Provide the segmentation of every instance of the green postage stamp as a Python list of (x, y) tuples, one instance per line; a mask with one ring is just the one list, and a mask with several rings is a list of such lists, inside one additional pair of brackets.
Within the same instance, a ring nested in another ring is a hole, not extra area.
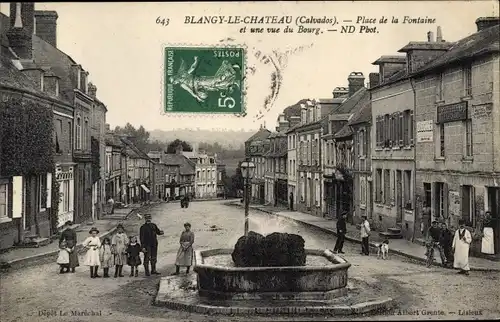
[(244, 47), (234, 47), (230, 46), (222, 47), (195, 47), (167, 46), (164, 50), (165, 55), (164, 102), (164, 113), (198, 113), (245, 114), (245, 87), (246, 51)]

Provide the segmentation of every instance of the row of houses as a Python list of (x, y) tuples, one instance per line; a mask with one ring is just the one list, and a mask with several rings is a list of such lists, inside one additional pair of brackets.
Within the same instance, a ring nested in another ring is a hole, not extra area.
[(167, 153), (164, 151), (152, 151), (147, 154), (155, 163), (155, 194), (160, 200), (165, 199), (175, 199), (187, 196), (191, 198), (204, 199), (208, 199), (221, 198), (225, 196), (225, 192), (223, 180), (226, 171), (224, 163), (218, 158), (216, 154), (212, 155), (207, 153), (196, 148), (192, 151), (184, 151), (180, 144), (176, 149), (175, 153)]
[[(433, 32), (428, 32), (426, 42), (410, 42), (398, 51), (403, 54), (381, 56), (372, 63), (378, 67), (378, 72), (369, 74), (368, 83), (361, 72), (353, 72), (348, 75), (348, 87), (335, 87), (330, 99), (305, 99), (286, 109), (279, 117), (276, 131), (271, 132), (263, 127), (246, 142), (246, 155), (256, 163), (256, 173), (252, 182), (252, 197), (257, 202), (277, 205), (281, 203), (312, 215), (335, 218), (347, 211), (349, 223), (359, 223), (361, 216), (366, 215), (374, 227), (387, 237), (419, 240), (432, 220), (445, 221), (454, 228), (462, 218), (473, 228), (479, 227), (485, 210), (492, 212), (496, 253), (500, 248), (500, 103), (499, 17), (488, 17), (476, 19), (477, 33), (454, 42), (443, 40), (442, 31), (438, 26), (435, 39)], [(287, 148), (286, 156), (278, 147), (285, 140)], [(430, 209), (431, 217), (423, 216), (425, 208)], [(473, 244), (473, 252), (481, 247)]]
[(7, 248), (15, 244), (37, 244), (45, 242), (67, 219), (78, 223), (95, 219), (104, 200), (104, 179), (105, 129), (106, 105), (98, 99), (96, 86), (87, 81), (89, 74), (80, 64), (57, 47), (57, 13), (53, 11), (36, 11), (32, 2), (10, 4), (10, 17), (0, 13), (0, 105), (0, 249)]

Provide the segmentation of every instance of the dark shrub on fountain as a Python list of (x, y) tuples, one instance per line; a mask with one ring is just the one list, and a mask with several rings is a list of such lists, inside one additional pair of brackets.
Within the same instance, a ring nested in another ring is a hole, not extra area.
[(240, 267), (258, 267), (262, 266), (263, 252), (262, 243), (264, 239), (263, 235), (250, 231), (247, 237), (243, 236), (239, 238), (235, 246), (232, 254), (232, 258), (235, 266)]
[(306, 260), (306, 255), (304, 246), (306, 241), (300, 236), (295, 234), (279, 233), (275, 232), (265, 237), (252, 231), (250, 231), (247, 237), (243, 236), (238, 239), (231, 257), (236, 267), (263, 267), (305, 266)]

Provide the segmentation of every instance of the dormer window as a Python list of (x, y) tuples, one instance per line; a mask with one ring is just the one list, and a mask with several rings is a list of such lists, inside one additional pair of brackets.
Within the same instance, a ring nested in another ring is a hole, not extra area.
[(82, 73), (81, 69), (78, 69), (77, 76), (77, 89), (81, 90), (79, 89), (81, 89), (80, 85), (81, 87), (81, 73)]

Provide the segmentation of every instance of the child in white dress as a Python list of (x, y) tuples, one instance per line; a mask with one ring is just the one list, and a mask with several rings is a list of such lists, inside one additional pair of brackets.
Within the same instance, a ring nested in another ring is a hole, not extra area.
[(60, 274), (67, 273), (69, 270), (69, 249), (65, 240), (63, 240), (60, 244), (60, 248), (57, 260), (57, 264), (61, 265), (60, 266)]
[(88, 232), (92, 236), (87, 237), (83, 243), (83, 245), (87, 250), (84, 261), (84, 265), (89, 266), (90, 268), (90, 274), (91, 278), (102, 277), (97, 274), (100, 262), (99, 251), (101, 244), (99, 237), (96, 235), (100, 232), (94, 227)]
[(109, 278), (109, 268), (113, 266), (113, 256), (111, 247), (111, 243), (110, 239), (108, 237), (104, 238), (101, 246), (99, 254), (100, 256), (101, 267), (103, 268), (103, 277), (105, 278)]

